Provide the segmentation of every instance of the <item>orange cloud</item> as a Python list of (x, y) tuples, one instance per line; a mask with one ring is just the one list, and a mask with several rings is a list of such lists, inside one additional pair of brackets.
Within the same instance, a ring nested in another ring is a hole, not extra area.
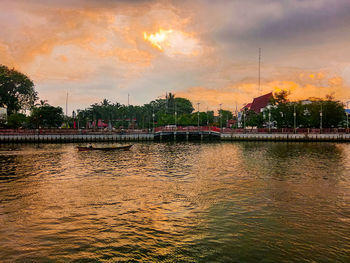
[[(43, 6), (22, 1), (0, 3), (0, 9), (6, 10), (19, 18), (18, 23), (13, 23), (11, 30), (0, 30), (0, 51), (1, 63), (17, 68), (33, 77), (34, 81), (40, 81), (46, 79), (60, 79), (64, 76), (68, 80), (70, 76), (75, 80), (79, 77), (83, 80), (94, 75), (91, 69), (84, 74), (82, 69), (93, 68), (86, 63), (92, 63), (97, 71), (99, 66), (104, 67), (114, 67), (116, 71), (132, 75), (141, 73), (150, 66), (155, 57), (153, 53), (143, 41), (143, 32), (147, 31), (166, 23), (173, 26), (177, 33), (188, 21), (179, 17), (178, 10), (171, 8), (171, 3), (165, 3), (161, 5), (156, 2), (149, 4), (138, 3), (136, 8), (130, 8), (128, 3), (111, 5), (107, 8), (95, 7), (94, 5), (82, 8), (65, 3)], [(196, 42), (188, 36), (183, 35), (183, 39), (171, 39), (171, 51), (168, 47), (164, 52), (169, 55), (180, 53), (195, 53), (194, 46)], [(3, 28), (8, 28), (8, 25), (0, 25)], [(63, 63), (67, 65), (62, 67), (59, 63)], [(51, 59), (54, 54), (57, 60)], [(121, 66), (126, 63), (125, 67)]]

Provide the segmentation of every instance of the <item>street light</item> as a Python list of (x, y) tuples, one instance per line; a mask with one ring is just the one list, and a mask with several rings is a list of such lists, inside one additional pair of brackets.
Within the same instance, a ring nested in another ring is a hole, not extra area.
[(221, 108), (222, 104), (220, 104), (219, 116), (220, 120), (220, 132), (222, 128), (222, 123), (221, 112)]
[(175, 114), (174, 119), (175, 117), (175, 128), (177, 124), (177, 115), (176, 106), (176, 102), (174, 102), (175, 113), (173, 114)]
[(206, 115), (207, 119), (207, 126), (209, 126), (209, 122), (208, 109), (208, 105), (207, 107)]
[[(349, 129), (349, 113), (346, 111), (347, 119), (347, 129)], [(348, 104), (349, 104), (350, 101), (347, 101), (346, 104), (346, 110), (348, 110), (349, 108)]]
[(155, 127), (154, 118), (155, 117), (154, 110), (154, 106), (153, 108), (152, 116), (153, 122), (153, 134), (154, 132)]
[(199, 104), (201, 103), (197, 102), (198, 108), (197, 115), (197, 119), (198, 129), (199, 131)]
[(245, 131), (245, 129), (246, 123), (245, 125), (246, 121), (246, 112), (244, 109), (243, 114), (243, 127)]
[(323, 115), (322, 108), (322, 103), (321, 101), (321, 105), (320, 118), (320, 133), (322, 130), (322, 119)]
[(294, 119), (294, 133), (296, 133), (296, 106), (294, 103), (294, 111), (293, 115)]
[(269, 106), (269, 115), (268, 113), (269, 121), (269, 133), (271, 129), (271, 111)]

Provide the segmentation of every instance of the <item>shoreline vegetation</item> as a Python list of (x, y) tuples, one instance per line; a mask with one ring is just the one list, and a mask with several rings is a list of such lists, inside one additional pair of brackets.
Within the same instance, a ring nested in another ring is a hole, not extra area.
[(269, 128), (269, 133), (273, 129), (293, 129), (294, 133), (298, 129), (326, 129), (349, 128), (349, 119), (343, 103), (335, 99), (332, 95), (328, 95), (324, 98), (310, 98), (298, 101), (288, 101), (290, 93), (285, 90), (273, 93), (268, 101), (257, 110), (252, 110), (247, 104), (241, 109), (232, 112), (221, 108), (216, 112), (210, 110), (200, 112), (199, 107), (195, 110), (192, 102), (185, 98), (177, 97), (172, 93), (167, 93), (165, 97), (156, 99), (141, 106), (125, 105), (105, 99), (86, 108), (73, 111), (70, 117), (61, 107), (53, 107), (45, 100), (39, 100), (34, 84), (28, 77), (14, 69), (10, 69), (0, 64), (0, 110), (6, 110), (5, 118), (0, 116), (0, 129), (55, 129), (60, 128), (89, 129), (93, 131), (97, 129), (122, 130), (154, 130), (160, 127), (183, 127), (204, 126), (234, 128), (254, 128), (258, 129)]

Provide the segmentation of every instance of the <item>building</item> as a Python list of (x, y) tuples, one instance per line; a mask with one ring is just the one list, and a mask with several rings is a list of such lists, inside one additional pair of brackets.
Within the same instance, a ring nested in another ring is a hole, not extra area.
[(273, 93), (271, 92), (269, 93), (256, 98), (254, 98), (252, 104), (251, 102), (250, 110), (252, 110), (256, 113), (258, 114), (263, 111), (264, 107), (265, 109), (273, 97)]
[(252, 105), (252, 103), (249, 103), (247, 104), (241, 108), (240, 112), (241, 110), (241, 112), (246, 110), (250, 110)]
[(254, 98), (252, 102), (247, 104), (242, 108), (238, 114), (238, 127), (242, 127), (245, 126), (244, 123), (244, 117), (243, 113), (248, 110), (252, 110), (253, 111), (257, 114), (261, 113), (269, 104), (271, 100), (273, 97), (273, 93), (271, 92), (264, 95)]

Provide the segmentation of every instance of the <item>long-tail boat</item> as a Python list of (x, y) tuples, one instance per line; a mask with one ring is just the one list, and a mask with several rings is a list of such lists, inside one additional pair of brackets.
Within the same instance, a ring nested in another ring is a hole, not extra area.
[(77, 149), (80, 151), (92, 151), (96, 150), (109, 151), (118, 150), (122, 150), (126, 151), (130, 149), (133, 145), (125, 145), (127, 146), (110, 147), (100, 147), (86, 146), (88, 147), (77, 146)]

